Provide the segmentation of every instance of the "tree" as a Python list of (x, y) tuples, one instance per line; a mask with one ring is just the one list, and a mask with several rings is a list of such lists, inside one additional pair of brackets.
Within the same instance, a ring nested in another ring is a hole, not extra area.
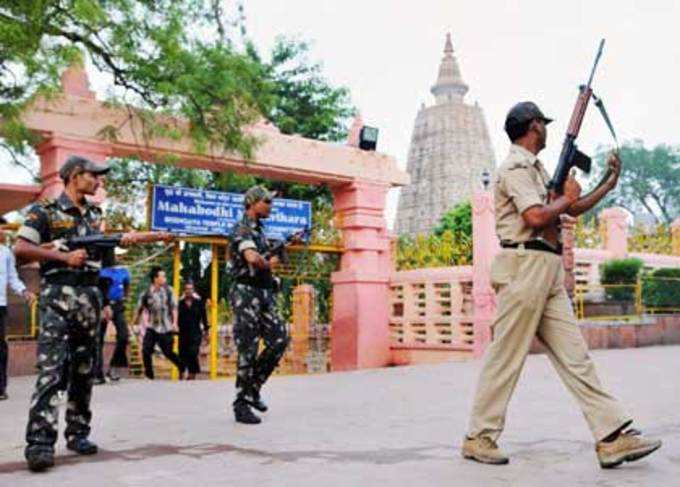
[[(146, 138), (160, 134), (173, 137), (189, 136), (198, 150), (235, 150), (247, 156), (251, 153), (255, 140), (241, 129), (272, 109), (273, 93), (263, 65), (234, 46), (232, 29), (242, 28), (242, 10), (238, 9), (235, 20), (228, 19), (219, 0), (5, 0), (0, 3), (0, 113), (3, 123), (0, 133), (4, 140), (3, 147), (16, 156), (24, 153), (35, 140), (21, 122), (21, 113), (36, 95), (49, 96), (58, 90), (60, 73), (72, 63), (89, 61), (95, 68), (111, 78), (114, 88), (109, 95), (109, 103), (127, 106), (131, 122), (140, 122)], [(163, 121), (160, 115), (181, 117), (189, 121), (188, 130)], [(101, 127), (101, 134), (115, 140), (118, 127)]]
[[(344, 87), (332, 87), (322, 75), (321, 63), (308, 61), (309, 43), (280, 36), (276, 40), (269, 61), (263, 64), (268, 79), (273, 87), (275, 100), (267, 116), (284, 134), (298, 134), (304, 137), (327, 141), (340, 141), (345, 139), (347, 132), (347, 122), (355, 111), (350, 102), (348, 89)], [(251, 46), (249, 52), (253, 59), (262, 62), (261, 57)]]
[[(680, 213), (680, 157), (680, 146), (658, 145), (651, 150), (644, 147), (642, 141), (626, 142), (620, 149), (620, 155), (623, 165), (623, 170), (617, 187), (595, 209), (596, 213), (604, 207), (615, 206), (620, 206), (635, 214), (646, 214), (652, 216), (655, 221), (670, 224)], [(604, 148), (599, 148), (594, 158), (594, 167), (599, 168), (597, 180), (606, 166), (606, 158), (609, 151)]]
[[(321, 64), (308, 61), (309, 43), (278, 37), (269, 59), (265, 61), (252, 44), (248, 44), (247, 54), (254, 62), (259, 63), (267, 86), (272, 87), (272, 105), (266, 115), (283, 133), (296, 133), (310, 138), (332, 141), (342, 140), (346, 135), (349, 118), (354, 112), (347, 89), (334, 87), (321, 75)], [(130, 204), (139, 206), (148, 183), (188, 186), (235, 192), (242, 192), (252, 185), (263, 182), (290, 198), (312, 201), (316, 211), (327, 210), (332, 203), (332, 197), (327, 187), (265, 180), (249, 175), (232, 172), (214, 173), (178, 168), (171, 164), (150, 165), (135, 161), (123, 161), (112, 166), (112, 173), (107, 182), (108, 194), (119, 203), (126, 203), (112, 220), (118, 223), (130, 224), (130, 216), (141, 211), (130, 211)]]
[(397, 243), (397, 269), (402, 270), (423, 267), (466, 265), (472, 262), (472, 209), (470, 201), (464, 201), (442, 215), (438, 224), (430, 235), (419, 235), (414, 238), (407, 236), (401, 236)]
[(472, 209), (471, 204), (468, 200), (457, 205), (452, 209), (442, 215), (438, 224), (434, 231), (435, 235), (440, 236), (447, 230), (451, 232), (454, 236), (460, 236), (470, 238), (472, 237)]

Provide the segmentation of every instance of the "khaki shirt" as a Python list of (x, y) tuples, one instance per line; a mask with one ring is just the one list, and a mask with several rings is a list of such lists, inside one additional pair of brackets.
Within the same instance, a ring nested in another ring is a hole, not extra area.
[(536, 230), (526, 225), (521, 215), (524, 211), (533, 206), (548, 204), (547, 187), (550, 177), (537, 157), (523, 147), (513, 144), (506, 159), (496, 172), (494, 192), (495, 202), (496, 226), (497, 235), (502, 242), (509, 242), (518, 243), (538, 238), (541, 230)]

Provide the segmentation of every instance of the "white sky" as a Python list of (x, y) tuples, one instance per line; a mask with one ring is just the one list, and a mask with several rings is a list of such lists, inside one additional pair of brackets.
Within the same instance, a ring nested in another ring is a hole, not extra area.
[[(434, 0), (245, 0), (248, 34), (263, 53), (269, 50), (278, 34), (292, 35), (313, 42), (310, 59), (323, 61), (325, 75), (334, 84), (349, 87), (353, 103), (359, 108), (366, 123), (381, 128), (378, 149), (395, 157), (404, 168), (412, 127), (420, 102), (432, 103), (429, 89), (436, 77), (446, 32), (452, 32), (454, 49), (465, 81), (471, 86), (466, 102), (478, 101), (484, 110), (497, 159), (502, 160), (508, 145), (502, 126), (507, 109), (517, 101), (532, 99), (555, 121), (550, 127), (548, 147), (541, 156), (549, 168), (553, 168), (580, 83), (585, 82), (600, 38), (606, 38), (605, 49), (594, 82), (594, 89), (604, 100), (621, 140), (640, 138), (649, 146), (659, 143), (680, 144), (680, 34), (678, 28), (680, 2), (669, 0), (628, 0), (551, 2), (543, 0), (492, 1)], [(590, 154), (598, 144), (610, 144), (610, 138), (598, 114), (591, 105), (579, 139), (580, 148)], [(9, 175), (2, 167), (2, 180), (16, 182), (26, 181), (18, 170)], [(396, 205), (396, 194), (389, 195), (387, 221), (392, 222)]]

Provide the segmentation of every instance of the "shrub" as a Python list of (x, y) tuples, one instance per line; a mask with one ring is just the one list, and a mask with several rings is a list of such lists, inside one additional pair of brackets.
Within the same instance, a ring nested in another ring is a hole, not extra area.
[(680, 308), (680, 268), (662, 268), (656, 270), (650, 274), (642, 277), (642, 299), (645, 306), (651, 308)]
[(611, 260), (604, 263), (600, 266), (600, 281), (602, 285), (631, 285), (628, 287), (605, 287), (605, 295), (608, 300), (621, 301), (629, 301), (633, 300), (635, 293), (634, 285), (636, 284), (639, 274), (643, 266), (642, 260), (635, 258), (626, 258), (628, 259)]

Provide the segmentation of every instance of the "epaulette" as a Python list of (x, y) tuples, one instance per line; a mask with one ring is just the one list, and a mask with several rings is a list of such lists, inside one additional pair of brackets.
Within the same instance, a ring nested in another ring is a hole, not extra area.
[(517, 161), (509, 166), (508, 169), (508, 170), (512, 170), (525, 168), (529, 167), (529, 166), (526, 161)]

